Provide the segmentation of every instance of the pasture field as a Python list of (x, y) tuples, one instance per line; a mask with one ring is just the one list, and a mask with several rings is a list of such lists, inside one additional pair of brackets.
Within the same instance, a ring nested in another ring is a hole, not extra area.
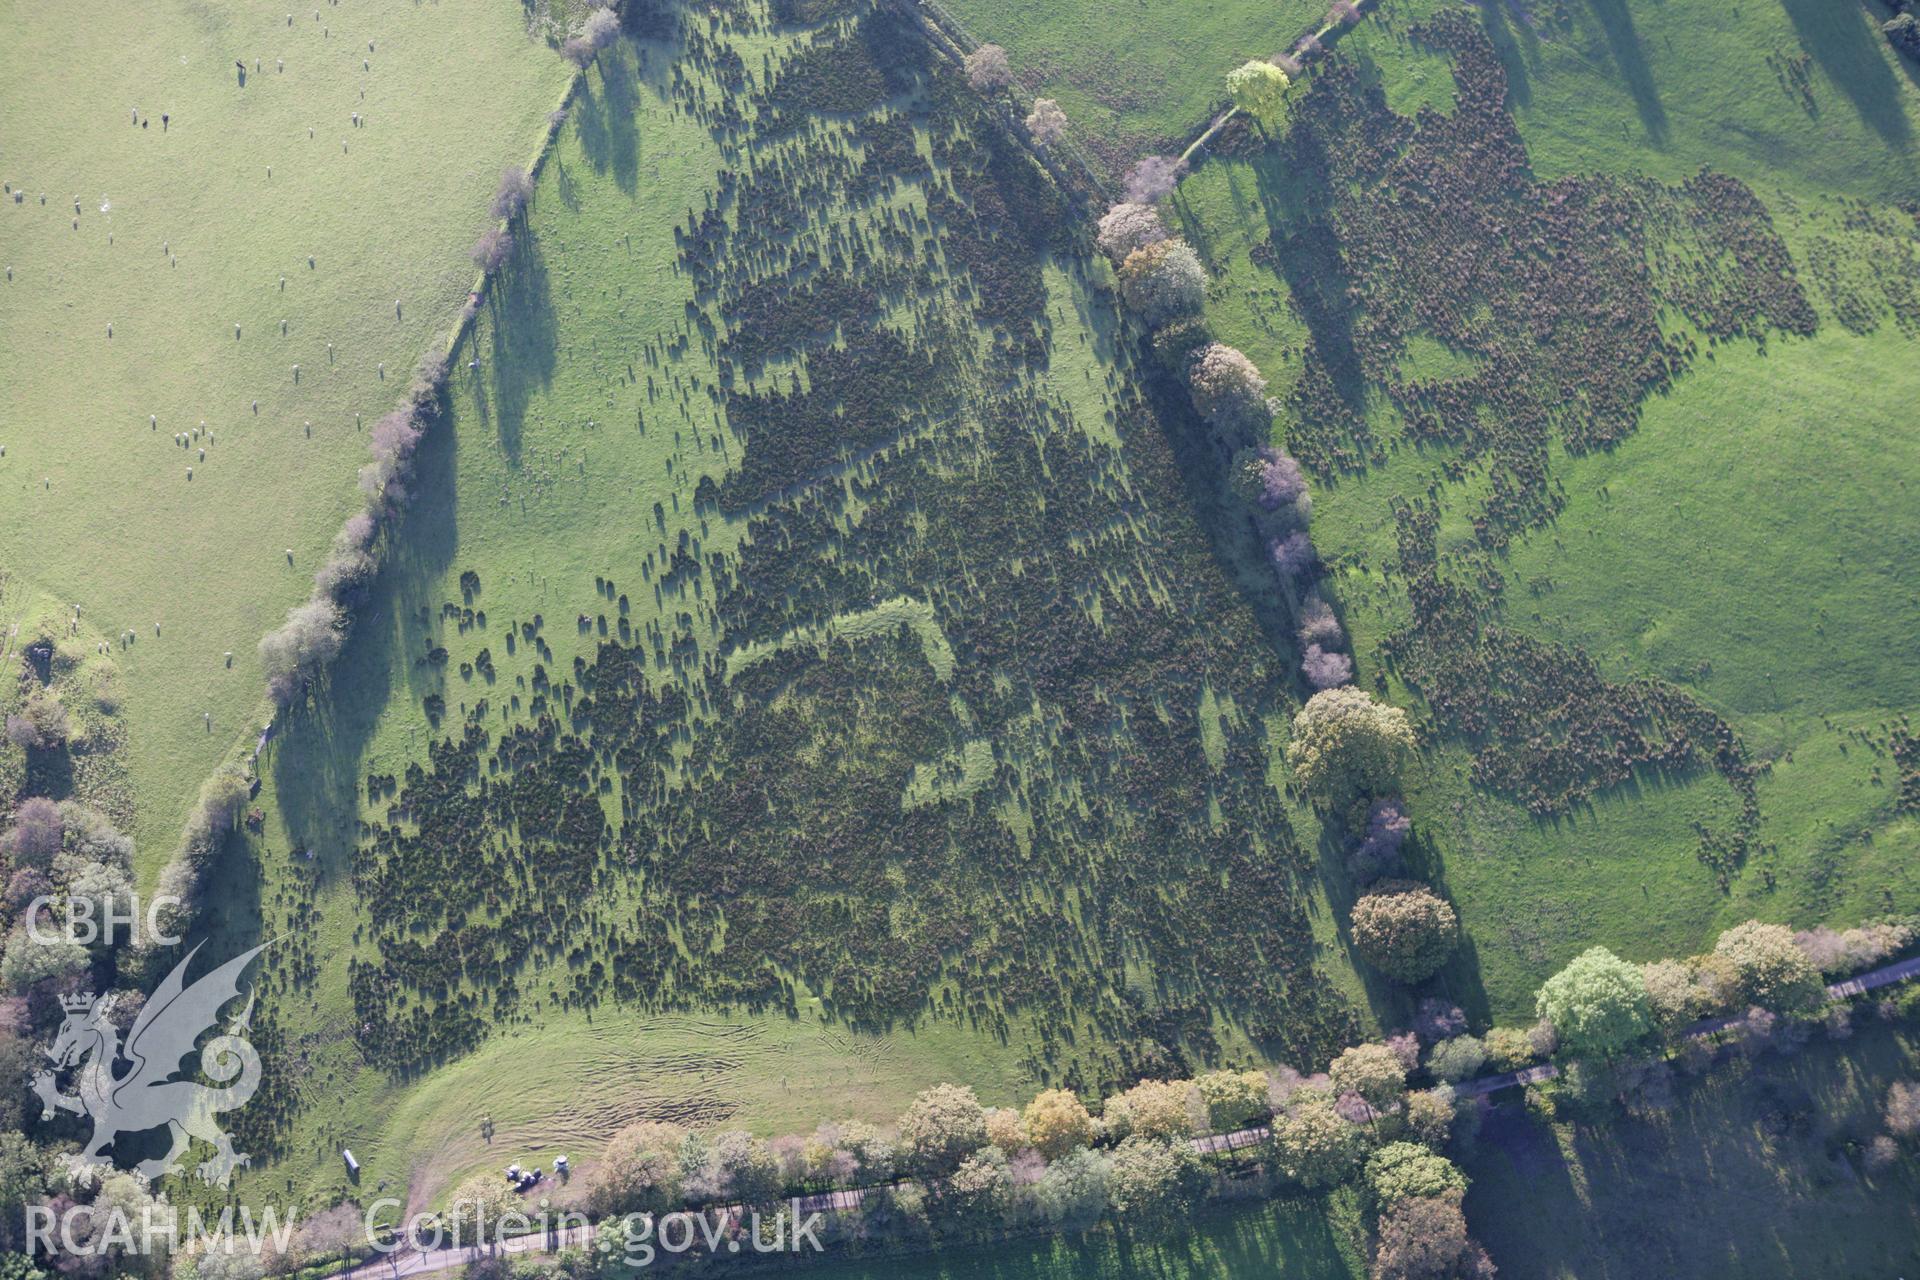
[[(1208, 318), (1262, 367), (1287, 405), (1275, 432), (1322, 473), (1315, 528), (1359, 656), (1361, 680), (1421, 709), (1430, 746), (1411, 788), (1431, 867), (1458, 902), (1471, 942), (1442, 984), (1485, 1016), (1524, 1020), (1541, 978), (1595, 942), (1640, 959), (1696, 950), (1745, 917), (1844, 923), (1920, 904), (1920, 820), (1901, 810), (1891, 740), (1919, 701), (1910, 615), (1920, 594), (1912, 495), (1920, 464), (1903, 421), (1914, 390), (1920, 239), (1913, 216), (1920, 92), (1860, 11), (1762, 7), (1684, 16), (1664, 6), (1485, 7), (1453, 25), (1430, 26), (1441, 5), (1393, 0), (1339, 43), (1341, 58), (1293, 99), (1289, 142), (1264, 153), (1233, 136), (1174, 196), (1174, 214), (1220, 276)], [(1430, 185), (1444, 233), (1401, 190)], [(1396, 277), (1362, 266), (1394, 257)]]
[(1014, 0), (941, 0), (942, 6), (974, 39), (1006, 47), (1023, 98), (1043, 96), (1057, 99), (1071, 122), (1075, 139), (1092, 152), (1107, 175), (1117, 180), (1142, 155), (1174, 153), (1225, 103), (1225, 74), (1248, 60), (1286, 52), (1302, 34), (1320, 25), (1328, 8), (1311, 0), (1259, 3), (1248, 0), (1207, 0), (1193, 4), (1155, 4), (1145, 0), (1065, 0), (1044, 5)]
[(264, 703), (256, 643), (308, 589), (331, 535), (359, 501), (354, 475), (366, 456), (365, 424), (392, 407), (420, 355), (448, 333), (475, 275), (466, 250), (486, 224), (486, 205), (503, 166), (527, 163), (571, 74), (515, 4), (348, 0), (295, 11), (166, 1), (75, 16), (52, 6), (8, 3), (1, 60), (0, 257), (10, 276), (0, 287), (0, 565), (38, 595), (75, 606), (119, 666), (131, 826), (147, 873), (171, 854), (199, 783), (236, 742), (257, 732)]
[(1889, 1083), (1911, 1078), (1920, 1061), (1912, 1038), (1876, 1025), (1841, 1045), (1817, 1041), (1793, 1058), (1764, 1057), (1751, 1064), (1724, 1064), (1705, 1077), (1676, 1084), (1672, 1104), (1600, 1125), (1536, 1121), (1514, 1104), (1495, 1112), (1482, 1129), (1477, 1155), (1464, 1166), (1472, 1180), (1465, 1209), (1503, 1277), (1601, 1280), (1657, 1275), (1828, 1276), (1906, 1274), (1920, 1259), (1920, 1197), (1911, 1161), (1876, 1174), (1865, 1169), (1862, 1150), (1878, 1129)]
[(928, 1082), (962, 1080), (991, 1102), (1212, 1062), (1322, 1061), (1372, 1020), (1312, 867), (1312, 829), (1280, 794), (1276, 751), (1293, 696), (1271, 654), (1261, 591), (1228, 577), (1188, 503), (1185, 411), (1129, 364), (1120, 324), (1073, 234), (1067, 197), (890, 11), (849, 4), (811, 28), (767, 24), (750, 8), (706, 22), (651, 8), (590, 72), (544, 166), (516, 251), (455, 358), (449, 408), (419, 454), (416, 504), (328, 687), (262, 757), (264, 829), (234, 855), (263, 869), (258, 901), (230, 900), (222, 929), (282, 936), (262, 1008), (294, 1078), (260, 1134), (282, 1157), (263, 1177), (340, 1191), (337, 1149), (352, 1145), (371, 1185), (430, 1199), (450, 1178), (565, 1143), (578, 1160), (640, 1107), (777, 1133), (845, 1113), (886, 1120)]

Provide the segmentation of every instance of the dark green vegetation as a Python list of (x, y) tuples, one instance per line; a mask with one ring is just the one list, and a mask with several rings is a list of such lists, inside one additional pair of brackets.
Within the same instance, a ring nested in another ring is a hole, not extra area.
[[(1896, 807), (1890, 737), (1914, 702), (1912, 636), (1892, 623), (1917, 597), (1908, 487), (1920, 474), (1899, 410), (1910, 386), (1920, 237), (1912, 207), (1916, 94), (1849, 15), (1639, 15), (1592, 9), (1448, 11), (1419, 2), (1386, 7), (1314, 73), (1278, 143), (1234, 131), (1174, 200), (1185, 231), (1232, 284), (1209, 305), (1213, 327), (1260, 362), (1284, 397), (1283, 440), (1321, 476), (1317, 527), (1367, 682), (1422, 709), (1430, 748), (1413, 783), (1416, 826), (1473, 942), (1444, 980), (1456, 998), (1522, 1017), (1537, 979), (1585, 945), (1604, 941), (1636, 959), (1684, 948), (1741, 915), (1848, 921), (1913, 904), (1920, 887), (1906, 866), (1917, 828)], [(1726, 136), (1743, 119), (1761, 143)]]
[(1920, 1199), (1912, 1160), (1875, 1172), (1864, 1151), (1878, 1129), (1890, 1082), (1910, 1077), (1920, 1062), (1911, 1036), (1875, 1027), (1842, 1044), (1815, 1043), (1795, 1057), (1723, 1063), (1706, 1076), (1674, 1086), (1671, 1099), (1601, 1123), (1540, 1122), (1516, 1105), (1503, 1106), (1482, 1127), (1466, 1205), (1470, 1219), (1505, 1277), (1621, 1277), (1737, 1274), (1746, 1277), (1900, 1275), (1920, 1261)]

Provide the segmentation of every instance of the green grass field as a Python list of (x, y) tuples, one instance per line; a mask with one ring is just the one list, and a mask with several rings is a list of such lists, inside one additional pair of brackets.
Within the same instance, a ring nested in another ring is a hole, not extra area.
[(171, 2), (86, 16), (10, 3), (0, 64), (0, 113), (9, 123), (1, 155), (0, 242), (10, 277), (0, 289), (0, 384), (8, 388), (0, 432), (0, 559), (17, 578), (68, 604), (103, 638), (136, 637), (113, 655), (120, 668), (141, 868), (150, 872), (170, 855), (198, 784), (237, 741), (256, 734), (263, 701), (255, 644), (307, 590), (329, 539), (359, 500), (354, 480), (367, 446), (357, 427), (391, 408), (420, 354), (448, 333), (474, 275), (467, 255), (502, 167), (529, 160), (570, 73), (514, 6), (471, 0), (431, 4), (350, 2), (297, 12)]
[(1796, 1057), (1722, 1066), (1701, 1080), (1676, 1085), (1674, 1104), (1636, 1118), (1617, 1117), (1607, 1124), (1539, 1123), (1511, 1104), (1488, 1121), (1467, 1171), (1472, 1180), (1465, 1209), (1502, 1275), (1516, 1280), (1735, 1274), (1754, 1277), (1902, 1275), (1920, 1262), (1920, 1207), (1911, 1160), (1876, 1175), (1862, 1164), (1863, 1145), (1878, 1131), (1888, 1084), (1911, 1077), (1920, 1063), (1912, 1039), (1875, 1026), (1841, 1046), (1817, 1041)]
[(1067, 0), (1042, 6), (1010, 0), (943, 0), (944, 6), (975, 39), (1007, 48), (1021, 94), (1056, 98), (1072, 123), (1074, 137), (1095, 154), (1110, 177), (1118, 179), (1132, 162), (1146, 155), (1176, 153), (1226, 101), (1225, 74), (1248, 60), (1286, 52), (1301, 35), (1318, 26), (1328, 10), (1307, 0), (1268, 5), (1247, 0), (1204, 0), (1191, 4), (1156, 4), (1146, 0)]
[[(1911, 494), (1920, 466), (1903, 426), (1915, 364), (1911, 325), (1856, 282), (1920, 277), (1902, 201), (1918, 188), (1920, 92), (1860, 9), (1747, 8), (1686, 15), (1660, 6), (1572, 6), (1552, 12), (1497, 7), (1476, 12), (1507, 73), (1507, 101), (1538, 182), (1593, 175), (1682, 183), (1704, 165), (1750, 183), (1785, 241), (1819, 321), (1815, 336), (1710, 342), (1681, 316), (1666, 315), (1668, 332), (1693, 335), (1702, 352), (1668, 392), (1644, 400), (1635, 430), (1614, 448), (1572, 455), (1556, 441), (1544, 458), (1558, 512), (1488, 562), (1506, 585), (1497, 616), (1514, 631), (1585, 653), (1607, 680), (1659, 679), (1689, 694), (1735, 729), (1753, 764), (1760, 822), (1752, 855), (1724, 893), (1696, 856), (1700, 829), (1737, 825), (1738, 800), (1711, 775), (1635, 781), (1546, 820), (1470, 782), (1470, 753), (1456, 743), (1431, 750), (1413, 785), (1415, 806), (1473, 942), (1446, 980), (1455, 996), (1505, 1020), (1527, 1017), (1538, 980), (1596, 941), (1639, 959), (1695, 950), (1740, 918), (1850, 921), (1920, 903), (1912, 862), (1920, 824), (1895, 812), (1888, 727), (1916, 706), (1914, 637), (1899, 621), (1919, 594)], [(1337, 588), (1367, 682), (1382, 676), (1398, 700), (1418, 696), (1382, 666), (1379, 646), (1411, 620), (1396, 561), (1395, 498), (1436, 494), (1441, 555), (1467, 564), (1476, 539), (1469, 517), (1489, 493), (1480, 466), (1443, 446), (1415, 444), (1376, 384), (1365, 394), (1382, 461), (1327, 482), (1316, 505), (1317, 539), (1338, 565)], [(1263, 159), (1210, 162), (1184, 183), (1174, 203), (1183, 223), (1227, 281), (1210, 297), (1209, 318), (1285, 389), (1299, 379), (1314, 331), (1294, 305), (1291, 277), (1250, 257), (1312, 216), (1295, 179)], [(1390, 3), (1340, 44), (1397, 113), (1455, 109), (1449, 60), (1409, 36), (1433, 5)], [(1418, 334), (1401, 356), (1401, 377), (1471, 378), (1477, 360)]]

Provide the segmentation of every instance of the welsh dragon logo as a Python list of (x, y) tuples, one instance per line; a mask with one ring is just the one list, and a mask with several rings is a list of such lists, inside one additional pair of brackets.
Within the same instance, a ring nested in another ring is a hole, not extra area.
[[(63, 1157), (73, 1171), (113, 1167), (102, 1153), (121, 1137), (166, 1127), (172, 1144), (164, 1156), (139, 1163), (136, 1170), (150, 1179), (181, 1171), (180, 1159), (195, 1138), (214, 1146), (216, 1154), (196, 1167), (200, 1179), (226, 1187), (236, 1169), (250, 1162), (218, 1124), (217, 1113), (239, 1109), (253, 1097), (261, 1078), (261, 1058), (241, 1034), (249, 1026), (253, 997), (223, 1032), (200, 1049), (199, 1067), (216, 1085), (173, 1079), (201, 1036), (215, 1025), (222, 1007), (238, 997), (241, 974), (267, 943), (225, 963), (189, 986), (184, 974), (200, 948), (196, 946), (153, 992), (129, 1032), (124, 1049), (98, 995), (64, 997), (67, 1016), (48, 1054), (56, 1068), (37, 1073), (32, 1084), (48, 1120), (59, 1110), (92, 1118), (92, 1138), (81, 1152)], [(55, 1074), (73, 1069), (75, 1094), (58, 1093)], [(130, 1067), (117, 1071), (122, 1057)]]

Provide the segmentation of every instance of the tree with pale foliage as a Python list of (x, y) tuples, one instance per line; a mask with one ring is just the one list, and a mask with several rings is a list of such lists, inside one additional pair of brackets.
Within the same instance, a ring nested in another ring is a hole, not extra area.
[(896, 1124), (900, 1154), (917, 1173), (942, 1174), (953, 1170), (966, 1156), (989, 1144), (984, 1110), (971, 1087), (942, 1084), (921, 1092)]
[(1136, 250), (1166, 239), (1168, 233), (1157, 210), (1148, 204), (1125, 202), (1113, 205), (1099, 220), (1095, 244), (1107, 257), (1116, 263), (1124, 262), (1128, 256)]
[(1122, 1226), (1133, 1232), (1153, 1235), (1184, 1220), (1200, 1195), (1206, 1179), (1197, 1154), (1186, 1141), (1171, 1141), (1135, 1134), (1121, 1141), (1110, 1157), (1109, 1195)]
[(1123, 262), (1117, 274), (1125, 303), (1146, 323), (1155, 327), (1182, 316), (1197, 314), (1205, 303), (1206, 273), (1192, 247), (1178, 237), (1170, 237), (1132, 251)]
[(1104, 1213), (1109, 1203), (1112, 1172), (1110, 1159), (1104, 1152), (1082, 1149), (1069, 1152), (1049, 1164), (1034, 1188), (1035, 1199), (1042, 1213), (1050, 1222), (1070, 1226), (1080, 1226), (1092, 1223)]
[(1020, 1111), (1008, 1108), (991, 1108), (986, 1111), (985, 1117), (988, 1143), (1010, 1156), (1030, 1146)]
[(1037, 98), (1025, 122), (1029, 135), (1038, 147), (1047, 148), (1057, 144), (1065, 135), (1068, 123), (1065, 113), (1054, 99)]
[(1310, 792), (1338, 803), (1396, 790), (1400, 771), (1416, 742), (1406, 713), (1353, 686), (1344, 686), (1316, 692), (1295, 717), (1286, 757), (1296, 779)]
[(1002, 89), (1011, 84), (1013, 77), (1009, 58), (1005, 48), (987, 42), (968, 54), (964, 60), (964, 71), (969, 84), (975, 91), (984, 92)]
[(941, 1209), (973, 1227), (982, 1228), (996, 1224), (1005, 1212), (1013, 1193), (1014, 1179), (1007, 1155), (998, 1146), (988, 1146), (966, 1157), (940, 1187)]
[(1279, 1166), (1289, 1178), (1309, 1189), (1331, 1187), (1348, 1179), (1364, 1145), (1361, 1132), (1336, 1112), (1332, 1100), (1319, 1091), (1302, 1092), (1281, 1116), (1277, 1116), (1270, 1130)]
[(1186, 162), (1178, 157), (1167, 155), (1156, 155), (1141, 158), (1129, 170), (1124, 181), (1127, 200), (1151, 205), (1171, 194), (1187, 170)]
[(589, 1169), (585, 1202), (596, 1216), (605, 1217), (637, 1212), (661, 1214), (677, 1206), (681, 1198), (680, 1155), (688, 1130), (669, 1122), (639, 1121), (618, 1131), (609, 1142), (601, 1159)]
[(1785, 926), (1749, 921), (1721, 933), (1713, 954), (1731, 967), (1736, 985), (1735, 1000), (1794, 1017), (1815, 1014), (1825, 1004), (1825, 989), (1818, 969), (1794, 940), (1793, 932)]
[(1537, 1014), (1555, 1027), (1561, 1048), (1577, 1057), (1611, 1058), (1643, 1041), (1653, 1028), (1651, 1007), (1641, 970), (1602, 947), (1594, 947), (1577, 957), (1542, 986), (1537, 995)]
[(1455, 1113), (1455, 1094), (1450, 1086), (1443, 1084), (1434, 1088), (1410, 1093), (1405, 1100), (1404, 1117), (1408, 1133), (1417, 1141), (1435, 1150), (1444, 1148), (1451, 1136)]
[(1496, 1270), (1482, 1248), (1470, 1238), (1458, 1195), (1432, 1197), (1420, 1196), (1400, 1199), (1380, 1214), (1370, 1275), (1373, 1280), (1490, 1280)]
[(1195, 1127), (1195, 1113), (1198, 1109), (1194, 1087), (1192, 1081), (1168, 1081), (1146, 1080), (1108, 1101), (1106, 1113), (1111, 1123), (1119, 1125), (1123, 1132), (1158, 1138), (1183, 1138), (1191, 1135)]
[(1290, 82), (1286, 73), (1269, 61), (1251, 60), (1228, 74), (1226, 82), (1228, 93), (1235, 107), (1253, 118), (1262, 129), (1276, 120)]
[(1329, 1069), (1331, 1085), (1336, 1094), (1355, 1093), (1376, 1111), (1385, 1111), (1396, 1105), (1405, 1093), (1406, 1069), (1398, 1055), (1385, 1044), (1369, 1042), (1349, 1047), (1334, 1060)]
[(1188, 369), (1189, 392), (1196, 411), (1224, 438), (1237, 443), (1245, 437), (1265, 438), (1273, 418), (1266, 402), (1267, 379), (1242, 351), (1216, 341), (1201, 350)]
[(1206, 1111), (1208, 1127), (1215, 1132), (1229, 1132), (1249, 1125), (1267, 1112), (1270, 1081), (1264, 1072), (1255, 1070), (1239, 1071), (1221, 1070), (1200, 1075), (1194, 1082), (1195, 1090)]
[(1452, 907), (1427, 886), (1416, 881), (1390, 880), (1377, 883), (1370, 892), (1356, 901), (1351, 912), (1352, 937), (1357, 950), (1369, 963), (1397, 982), (1410, 985), (1424, 981), (1443, 967), (1458, 941), (1458, 919)]
[(1467, 1184), (1464, 1174), (1448, 1160), (1418, 1143), (1394, 1142), (1383, 1146), (1367, 1159), (1364, 1179), (1378, 1206), (1385, 1208), (1402, 1199), (1419, 1196), (1443, 1196), (1464, 1194)]
[(1032, 1147), (1048, 1161), (1057, 1160), (1071, 1150), (1086, 1146), (1092, 1140), (1093, 1124), (1087, 1109), (1075, 1095), (1065, 1090), (1053, 1089), (1038, 1094), (1025, 1108), (1022, 1118), (1027, 1137)]
[(311, 599), (289, 610), (285, 624), (264, 636), (259, 643), (259, 655), (270, 695), (278, 705), (287, 706), (338, 654), (345, 640), (345, 617), (336, 605), (328, 599)]
[(1458, 1083), (1476, 1075), (1486, 1061), (1487, 1055), (1483, 1042), (1472, 1035), (1461, 1035), (1440, 1042), (1430, 1050), (1427, 1063), (1430, 1072), (1435, 1078), (1451, 1083)]
[(455, 1187), (441, 1220), (454, 1242), (464, 1245), (497, 1243), (502, 1233), (502, 1221), (510, 1215), (525, 1217), (524, 1206), (514, 1188), (497, 1174), (476, 1174)]
[(1642, 979), (1648, 993), (1650, 1010), (1659, 1030), (1670, 1034), (1706, 1015), (1716, 1004), (1716, 992), (1713, 984), (1698, 966), (1686, 961), (1660, 960), (1642, 965)]

